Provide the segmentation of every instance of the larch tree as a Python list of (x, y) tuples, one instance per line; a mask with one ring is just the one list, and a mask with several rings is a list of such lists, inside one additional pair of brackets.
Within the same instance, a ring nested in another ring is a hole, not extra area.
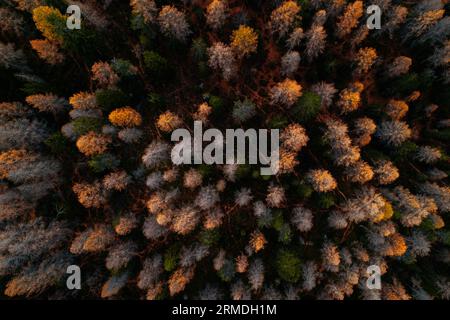
[(282, 3), (279, 7), (272, 11), (269, 24), (272, 32), (277, 34), (281, 37), (285, 36), (288, 32), (293, 24), (297, 16), (300, 11), (300, 6), (294, 1), (289, 0)]
[(285, 80), (276, 84), (270, 91), (270, 101), (272, 105), (280, 104), (287, 107), (291, 107), (302, 95), (302, 86), (294, 80), (289, 79), (285, 79)]
[(206, 18), (207, 24), (211, 26), (212, 29), (216, 30), (220, 28), (224, 25), (226, 20), (229, 15), (229, 10), (227, 0), (214, 0), (207, 6), (206, 13)]
[(208, 57), (209, 55), (208, 65), (212, 68), (221, 70), (223, 76), (225, 80), (229, 80), (236, 74), (237, 68), (235, 55), (233, 49), (229, 46), (226, 45), (221, 42), (215, 42), (208, 50)]
[(364, 14), (363, 1), (355, 1), (355, 2), (348, 4), (345, 9), (343, 14), (339, 18), (337, 24), (337, 28), (336, 33), (339, 38), (343, 38), (349, 34), (358, 24), (359, 20)]
[(310, 30), (306, 34), (306, 38), (307, 40), (305, 53), (309, 61), (311, 61), (318, 57), (324, 51), (326, 44), (326, 39), (327, 35), (325, 29), (321, 26), (317, 26), (313, 25)]
[(230, 45), (237, 57), (245, 57), (257, 51), (258, 40), (258, 36), (254, 30), (250, 27), (243, 25), (241, 25), (238, 29), (233, 31), (231, 38), (231, 43)]
[(165, 5), (160, 11), (157, 19), (161, 29), (162, 33), (167, 36), (172, 37), (182, 42), (186, 42), (188, 37), (192, 32), (187, 21), (184, 13), (180, 11), (175, 7), (171, 5)]

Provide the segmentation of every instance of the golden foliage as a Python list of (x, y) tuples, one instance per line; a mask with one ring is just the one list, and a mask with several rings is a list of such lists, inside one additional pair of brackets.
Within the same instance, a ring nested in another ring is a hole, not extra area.
[(166, 111), (166, 112), (160, 115), (157, 120), (157, 124), (156, 124), (159, 129), (164, 132), (170, 132), (175, 129), (181, 126), (182, 122), (182, 120), (175, 114), (169, 111)]
[(391, 248), (391, 252), (387, 255), (392, 256), (401, 256), (405, 254), (407, 250), (407, 246), (404, 237), (398, 233), (394, 233), (390, 238), (392, 247)]
[(64, 55), (59, 52), (59, 48), (55, 43), (50, 41), (46, 39), (40, 39), (38, 40), (31, 40), (30, 42), (31, 46), (37, 53), (40, 58), (44, 60), (51, 65), (55, 65), (64, 61)]
[(75, 94), (69, 98), (69, 102), (73, 107), (75, 109), (88, 110), (97, 108), (97, 104), (95, 95), (85, 92), (80, 92)]
[(379, 215), (374, 218), (373, 219), (372, 221), (376, 223), (381, 221), (388, 220), (393, 216), (394, 212), (392, 205), (385, 199), (385, 206), (380, 210)]
[(254, 251), (257, 252), (263, 249), (267, 241), (264, 235), (264, 234), (259, 231), (254, 231), (251, 235), (250, 244)]
[(92, 131), (82, 136), (77, 140), (76, 145), (80, 152), (87, 156), (91, 156), (100, 154), (104, 153), (107, 149), (108, 145), (111, 141), (111, 138), (105, 135), (99, 134)]
[(44, 6), (39, 6), (33, 10), (33, 19), (35, 23), (36, 27), (48, 40), (53, 41), (62, 42), (63, 40), (62, 36), (58, 32), (60, 27), (63, 26), (65, 27), (66, 19), (61, 13), (58, 9), (52, 7)]
[(142, 124), (142, 118), (140, 114), (134, 109), (130, 107), (124, 107), (122, 108), (118, 108), (111, 112), (108, 118), (111, 123), (116, 126), (125, 127), (133, 127), (138, 126)]
[(337, 34), (340, 39), (350, 33), (358, 24), (359, 19), (364, 15), (363, 1), (355, 1), (355, 2), (348, 4), (343, 14), (339, 19), (337, 26)]
[(346, 113), (354, 111), (360, 106), (361, 101), (360, 92), (362, 92), (364, 88), (363, 84), (359, 82), (353, 83), (347, 88), (341, 91), (339, 97), (338, 105), (341, 109), (342, 113)]
[(250, 27), (243, 25), (241, 25), (238, 29), (233, 31), (231, 38), (231, 46), (238, 56), (243, 57), (251, 54), (257, 51), (258, 40), (258, 36), (254, 30)]
[(390, 100), (386, 108), (386, 112), (392, 119), (399, 120), (405, 116), (409, 109), (408, 105), (403, 101), (399, 100), (395, 100), (394, 99)]
[(378, 56), (376, 50), (373, 48), (368, 48), (361, 48), (358, 52), (356, 58), (357, 67), (357, 71), (364, 74), (368, 72), (371, 67), (374, 63)]

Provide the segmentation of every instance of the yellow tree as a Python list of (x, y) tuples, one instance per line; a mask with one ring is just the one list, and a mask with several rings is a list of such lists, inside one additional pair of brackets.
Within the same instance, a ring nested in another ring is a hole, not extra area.
[(66, 26), (66, 19), (59, 10), (52, 7), (44, 6), (39, 6), (33, 10), (33, 19), (35, 23), (36, 27), (44, 36), (46, 38), (51, 41), (62, 42), (63, 40), (62, 32)]
[(111, 112), (109, 116), (109, 120), (113, 125), (121, 127), (133, 127), (141, 125), (142, 121), (142, 117), (141, 116), (137, 111), (130, 107), (125, 107), (121, 108), (118, 108)]
[(233, 31), (231, 38), (231, 47), (235, 52), (237, 56), (242, 57), (246, 56), (257, 51), (258, 40), (258, 36), (254, 30), (250, 27), (243, 25), (241, 25), (238, 29)]

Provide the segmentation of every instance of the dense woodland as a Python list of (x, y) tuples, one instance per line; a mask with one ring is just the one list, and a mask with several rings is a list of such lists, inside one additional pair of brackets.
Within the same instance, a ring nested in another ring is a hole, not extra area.
[[(228, 0), (83, 0), (2, 0), (0, 4), (0, 298), (65, 299), (376, 299), (450, 299), (450, 157), (450, 5), (447, 0), (398, 1), (394, 0), (300, 0), (296, 1)], [(261, 176), (258, 165), (174, 165), (170, 158), (171, 132), (179, 127), (191, 130), (196, 119), (206, 128), (280, 128), (280, 171), (274, 176)], [(368, 30), (366, 8), (374, 3), (382, 9), (381, 29)], [(382, 290), (369, 290), (366, 285), (368, 265), (381, 267)], [(81, 29), (68, 30), (66, 9), (71, 3), (81, 7)], [(68, 265), (80, 266), (82, 290), (67, 290)]]

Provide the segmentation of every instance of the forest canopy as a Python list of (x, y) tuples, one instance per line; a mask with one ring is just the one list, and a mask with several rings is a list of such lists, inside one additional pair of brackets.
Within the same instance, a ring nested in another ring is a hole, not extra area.
[[(450, 147), (450, 3), (445, 0), (402, 1), (398, 0), (327, 0), (175, 0), (3, 0), (0, 5), (0, 298), (55, 299), (330, 299), (421, 300), (450, 298)], [(280, 135), (279, 170), (276, 175), (262, 175), (257, 164), (173, 164), (171, 135), (177, 128), (192, 132), (196, 121), (206, 129), (279, 129)], [(70, 290), (66, 285), (68, 266), (81, 267), (81, 289)], [(67, 28), (68, 5), (80, 7), (80, 28)], [(380, 28), (369, 28), (367, 7), (377, 5), (381, 13)], [(382, 286), (374, 289), (367, 286), (369, 266), (379, 267)]]

